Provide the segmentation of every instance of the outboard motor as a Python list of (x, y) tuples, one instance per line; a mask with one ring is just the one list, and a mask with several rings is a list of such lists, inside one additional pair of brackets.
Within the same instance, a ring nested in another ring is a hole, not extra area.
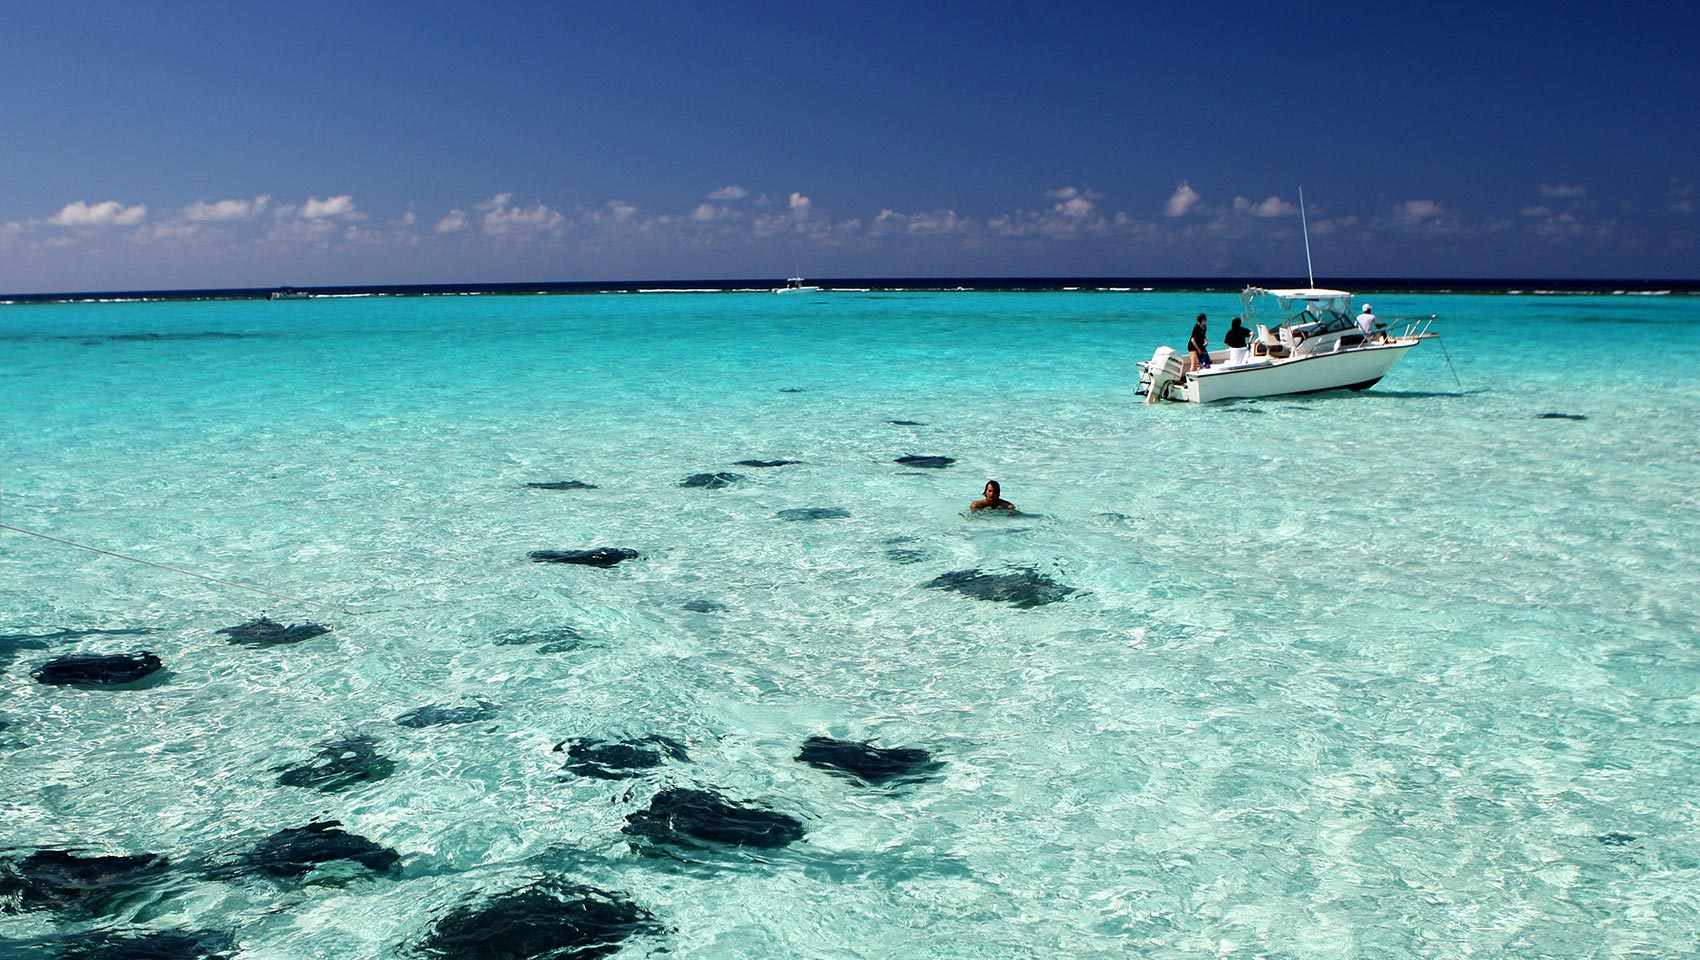
[(1182, 379), (1185, 371), (1185, 364), (1172, 348), (1164, 346), (1158, 348), (1151, 359), (1146, 365), (1146, 372), (1149, 377), (1145, 403), (1154, 403), (1166, 399), (1170, 385)]

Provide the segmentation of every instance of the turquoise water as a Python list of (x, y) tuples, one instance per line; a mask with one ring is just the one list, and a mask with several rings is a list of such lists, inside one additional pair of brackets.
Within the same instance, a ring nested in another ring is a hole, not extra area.
[[(313, 602), (268, 597), (5, 530), (0, 537), (0, 845), (217, 861), (321, 816), (401, 853), (402, 875), (306, 885), (195, 874), (94, 917), (0, 911), (0, 941), (17, 947), (85, 929), (227, 931), (249, 957), (393, 957), (445, 907), (549, 871), (630, 897), (667, 927), (626, 947), (688, 957), (1253, 957), (1670, 956), (1689, 953), (1700, 925), (1700, 654), (1699, 297), (1374, 295), (1380, 316), (1439, 314), (1438, 331), (1371, 392), (1200, 406), (1138, 404), (1135, 365), (1161, 343), (1180, 346), (1198, 310), (1225, 321), (1238, 301), (1215, 293), (833, 293), (808, 298), (750, 294), (391, 298), (28, 306), (0, 312), (0, 522)], [(780, 850), (722, 850), (678, 860), (634, 851), (620, 827), (664, 785), (701, 787), (798, 817), (808, 836)], [(861, 786), (793, 759), (813, 734), (926, 749), (945, 765), (933, 779), (899, 787)], [(559, 741), (652, 735), (679, 740), (691, 759), (620, 782), (563, 775)], [(278, 785), (274, 767), (302, 762), (326, 739), (361, 735), (397, 765), (393, 776), (330, 794)], [(154, 651), (169, 674), (136, 690), (35, 684), (29, 672), (61, 653)], [(1078, 590), (1030, 610), (920, 586), (947, 571), (1023, 568)], [(333, 630), (290, 647), (236, 647), (215, 632), (261, 615)], [(530, 563), (529, 550), (606, 546), (643, 554), (613, 569)], [(488, 721), (413, 729), (393, 721), (418, 706), (472, 704), (496, 705)], [(1030, 517), (964, 519), (988, 476)], [(721, 490), (678, 486), (685, 476), (725, 470), (745, 478)], [(948, 470), (913, 470), (891, 462), (904, 454), (955, 457)], [(846, 518), (788, 522), (778, 512), (841, 507)], [(524, 484), (573, 478), (596, 490), (540, 491)], [(777, 469), (732, 466), (748, 458), (804, 461)]]

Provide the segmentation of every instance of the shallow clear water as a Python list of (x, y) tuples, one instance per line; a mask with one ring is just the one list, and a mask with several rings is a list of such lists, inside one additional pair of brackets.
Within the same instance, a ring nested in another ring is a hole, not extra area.
[[(1700, 649), (1700, 475), (1700, 297), (1374, 296), (1380, 316), (1440, 314), (1439, 331), (1371, 392), (1198, 406), (1138, 404), (1135, 364), (1160, 343), (1181, 344), (1197, 310), (1225, 320), (1238, 302), (1220, 294), (1074, 293), (538, 296), (28, 306), (0, 312), (0, 522), (312, 602), (266, 596), (4, 530), (0, 543), (0, 847), (163, 853), (180, 863), (232, 857), (274, 831), (326, 816), (404, 855), (403, 876), (301, 887), (250, 878), (192, 879), (96, 919), (0, 912), (0, 938), (14, 946), (97, 926), (230, 931), (247, 957), (390, 957), (446, 906), (550, 870), (628, 896), (669, 928), (630, 946), (688, 957), (1674, 956), (1700, 930)], [(663, 785), (707, 787), (802, 818), (808, 837), (776, 852), (723, 851), (684, 862), (633, 852), (619, 829)], [(794, 761), (802, 740), (814, 734), (929, 749), (945, 766), (930, 782), (872, 789)], [(558, 741), (654, 734), (686, 743), (691, 759), (618, 783), (563, 775)], [(375, 736), (395, 775), (333, 794), (277, 785), (275, 767), (306, 760), (323, 740)], [(139, 690), (35, 684), (29, 672), (60, 653), (155, 651), (170, 675)], [(1032, 568), (1079, 592), (1028, 610), (920, 586), (948, 571)], [(261, 615), (333, 630), (293, 646), (249, 649), (214, 632)], [(530, 563), (528, 551), (605, 546), (643, 553), (613, 570)], [(393, 721), (416, 706), (497, 704), (488, 722), (411, 729)], [(961, 511), (991, 476), (1030, 517), (966, 520)], [(679, 487), (685, 476), (725, 470), (745, 478), (721, 490)], [(948, 470), (910, 470), (891, 461), (906, 454), (955, 457)], [(786, 522), (779, 511), (841, 507), (848, 518)], [(596, 490), (540, 491), (524, 484), (574, 478)], [(569, 629), (577, 643), (500, 643)], [(732, 466), (748, 458), (804, 461), (777, 469)]]

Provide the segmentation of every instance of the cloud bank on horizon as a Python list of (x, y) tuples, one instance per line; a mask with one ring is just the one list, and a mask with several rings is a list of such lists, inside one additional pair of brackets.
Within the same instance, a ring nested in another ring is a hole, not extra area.
[[(735, 183), (709, 190), (686, 210), (647, 210), (619, 199), (570, 208), (506, 191), (422, 217), (413, 204), (383, 214), (366, 211), (351, 194), (313, 195), (281, 203), (270, 194), (198, 200), (177, 207), (112, 199), (70, 201), (42, 217), (0, 223), (0, 251), (13, 261), (69, 264), (42, 274), (64, 278), (56, 291), (213, 285), (270, 285), (281, 261), (313, 265), (291, 277), (293, 283), (469, 282), (517, 278), (540, 280), (760, 277), (786, 270), (792, 260), (807, 261), (814, 276), (960, 275), (965, 276), (1232, 276), (1249, 271), (1294, 276), (1299, 225), (1298, 197), (1206, 194), (1184, 178), (1168, 194), (1115, 205), (1098, 191), (1071, 185), (1044, 190), (1034, 206), (976, 216), (948, 208), (836, 210), (800, 191), (766, 193)], [(1359, 251), (1395, 242), (1458, 253), (1456, 276), (1469, 276), (1471, 250), (1489, 244), (1516, 244), (1557, 254), (1585, 255), (1590, 246), (1641, 242), (1620, 221), (1598, 208), (1584, 185), (1539, 183), (1530, 186), (1512, 214), (1468, 216), (1452, 205), (1428, 197), (1391, 201), (1357, 212), (1312, 202), (1307, 211), (1311, 238), (1335, 275), (1391, 275), (1382, 261), (1362, 257)], [(1692, 216), (1694, 185), (1676, 180), (1665, 193), (1668, 213)], [(905, 256), (941, 267), (911, 272), (868, 267)], [(397, 276), (393, 265), (412, 261), (430, 264), (435, 273)], [(465, 265), (458, 276), (440, 273), (443, 262)], [(635, 273), (610, 275), (619, 264), (639, 264)], [(671, 262), (695, 268), (661, 274)], [(137, 264), (142, 271), (125, 275), (122, 264)], [(115, 270), (130, 286), (109, 282)]]

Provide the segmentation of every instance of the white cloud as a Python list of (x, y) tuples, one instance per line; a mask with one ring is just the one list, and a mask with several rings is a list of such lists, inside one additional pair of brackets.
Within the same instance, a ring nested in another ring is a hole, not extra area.
[(1286, 202), (1275, 196), (1271, 196), (1260, 202), (1253, 202), (1243, 196), (1236, 196), (1234, 203), (1234, 211), (1262, 218), (1272, 218), (1296, 215), (1298, 211), (1296, 205)]
[(166, 242), (192, 240), (200, 237), (205, 228), (196, 223), (179, 220), (172, 220), (150, 224), (138, 230), (135, 236), (141, 240), (154, 240)]
[(1588, 192), (1585, 187), (1578, 185), (1555, 185), (1543, 183), (1539, 188), (1540, 196), (1548, 198), (1580, 198), (1585, 196)]
[(1696, 182), (1689, 180), (1683, 180), (1679, 178), (1673, 178), (1669, 190), (1669, 201), (1666, 208), (1669, 212), (1684, 213), (1692, 213), (1697, 209), (1693, 199), (1696, 193)]
[(300, 211), (300, 216), (305, 219), (314, 220), (333, 218), (348, 218), (358, 215), (351, 195), (338, 195), (321, 200), (315, 197), (309, 199)]
[(1444, 215), (1445, 209), (1438, 203), (1432, 200), (1420, 199), (1407, 201), (1398, 205), (1394, 209), (1395, 218), (1403, 222), (1416, 222), (1435, 219)]
[(922, 236), (939, 236), (966, 235), (976, 231), (976, 224), (972, 219), (961, 217), (953, 210), (938, 210), (912, 214), (900, 213), (888, 208), (882, 210), (868, 227), (868, 235), (874, 237), (893, 235)]
[(513, 205), (513, 193), (501, 193), (484, 202), (474, 205), (474, 209), (481, 211), (480, 228), (482, 233), (489, 236), (512, 236), (522, 238), (548, 233), (558, 237), (568, 224), (565, 215), (539, 202), (527, 208)]
[(118, 225), (131, 226), (139, 223), (146, 217), (147, 207), (143, 204), (124, 206), (116, 201), (109, 200), (91, 205), (79, 200), (66, 205), (59, 213), (48, 219), (48, 224), (71, 227)]
[(1050, 209), (1072, 219), (1084, 219), (1091, 216), (1091, 209), (1093, 209), (1093, 202), (1079, 195), (1070, 195), (1072, 196)]
[(1392, 209), (1392, 225), (1397, 229), (1411, 236), (1426, 237), (1448, 236), (1468, 232), (1455, 213), (1436, 201), (1425, 199), (1414, 199), (1395, 205)]
[(1065, 201), (1077, 198), (1083, 198), (1089, 200), (1095, 200), (1102, 199), (1102, 195), (1094, 191), (1081, 189), (1070, 186), (1045, 191), (1048, 198)]
[(440, 219), (433, 228), (436, 234), (447, 234), (463, 232), (468, 228), (469, 224), (466, 213), (459, 209), (452, 209), (449, 213)]
[(789, 199), (789, 207), (796, 218), (800, 220), (808, 217), (812, 208), (812, 199), (798, 192), (791, 192)]
[(1523, 217), (1543, 217), (1550, 216), (1553, 212), (1551, 208), (1544, 205), (1527, 205), (1522, 208), (1520, 212)]
[(184, 208), (183, 215), (185, 219), (198, 222), (212, 222), (250, 219), (263, 213), (270, 200), (269, 195), (261, 195), (251, 199), (227, 199), (214, 202), (197, 201)]
[(745, 200), (749, 196), (749, 192), (744, 186), (730, 185), (709, 193), (705, 199), (713, 201)]
[(1310, 234), (1319, 237), (1332, 235), (1342, 228), (1348, 228), (1354, 226), (1357, 222), (1357, 217), (1353, 215), (1347, 215), (1342, 217), (1310, 222), (1308, 228)]
[(1178, 184), (1174, 192), (1165, 205), (1165, 215), (1169, 217), (1179, 217), (1184, 215), (1194, 208), (1201, 199), (1201, 195), (1189, 186), (1188, 181), (1182, 180)]
[(1100, 195), (1070, 187), (1046, 192), (1048, 197), (1059, 198), (1060, 202), (1043, 211), (1018, 210), (1012, 213), (991, 217), (986, 226), (993, 236), (1011, 237), (1042, 237), (1061, 240), (1083, 235), (1104, 236), (1120, 227), (1105, 219), (1095, 214), (1095, 205), (1089, 197), (1096, 197)]
[(1608, 239), (1616, 234), (1618, 226), (1615, 221), (1586, 222), (1572, 213), (1562, 212), (1533, 224), (1533, 233), (1551, 243), (1564, 245), (1573, 242), (1598, 241)]
[(702, 203), (692, 210), (690, 219), (697, 222), (708, 222), (732, 219), (737, 215), (727, 206), (709, 203)]

